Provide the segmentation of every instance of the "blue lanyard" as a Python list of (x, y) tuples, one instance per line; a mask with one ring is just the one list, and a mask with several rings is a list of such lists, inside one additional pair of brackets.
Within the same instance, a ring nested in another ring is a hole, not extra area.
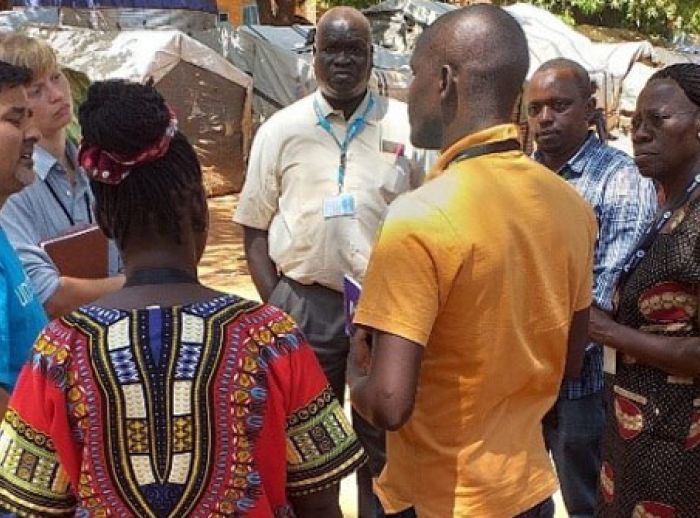
[(338, 185), (339, 193), (341, 193), (344, 185), (347, 162), (347, 153), (350, 142), (358, 136), (363, 131), (366, 126), (366, 118), (374, 105), (374, 99), (371, 93), (369, 93), (369, 99), (366, 107), (361, 116), (354, 119), (348, 128), (343, 143), (339, 140), (332, 127), (331, 123), (328, 118), (323, 116), (318, 100), (314, 98), (314, 109), (318, 120), (318, 124), (332, 137), (340, 150), (340, 161), (338, 169)]

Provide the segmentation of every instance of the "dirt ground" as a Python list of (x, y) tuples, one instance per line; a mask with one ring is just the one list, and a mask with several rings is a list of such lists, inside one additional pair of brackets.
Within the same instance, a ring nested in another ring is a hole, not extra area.
[(207, 247), (199, 267), (199, 272), (202, 282), (209, 287), (248, 298), (259, 300), (251, 279), (246, 265), (243, 247), (242, 233), (240, 227), (232, 221), (232, 215), (238, 200), (238, 195), (231, 195), (209, 199), (210, 226)]

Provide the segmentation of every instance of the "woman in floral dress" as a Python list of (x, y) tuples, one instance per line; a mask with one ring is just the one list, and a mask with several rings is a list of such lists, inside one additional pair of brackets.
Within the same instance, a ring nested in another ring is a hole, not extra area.
[(698, 298), (700, 294), (700, 65), (682, 64), (668, 67), (653, 75), (639, 96), (632, 125), (635, 160), (642, 174), (656, 180), (664, 192), (665, 205), (626, 263), (619, 286), (619, 298), (614, 318), (597, 309), (593, 310), (590, 330), (593, 340), (606, 344), (606, 398), (608, 418), (604, 441), (597, 516), (613, 518), (633, 517), (700, 518), (700, 329), (698, 321)]

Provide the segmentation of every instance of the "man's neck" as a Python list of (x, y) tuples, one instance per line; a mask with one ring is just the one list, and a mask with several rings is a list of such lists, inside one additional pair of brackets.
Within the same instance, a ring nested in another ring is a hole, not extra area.
[(588, 132), (576, 145), (571, 148), (562, 151), (558, 153), (548, 153), (540, 150), (541, 160), (542, 164), (554, 172), (558, 172), (577, 154), (588, 138)]
[(65, 130), (61, 130), (52, 134), (44, 135), (38, 144), (53, 156), (58, 160), (62, 160), (65, 155), (66, 147), (66, 135)]
[(495, 116), (491, 117), (468, 118), (462, 121), (455, 121), (448, 126), (443, 128), (443, 132), (442, 151), (446, 150), (457, 142), (466, 137), (497, 125), (509, 123), (509, 121), (500, 119), (500, 117)]
[(350, 119), (362, 102), (366, 95), (367, 91), (365, 90), (361, 95), (348, 99), (333, 99), (322, 93), (324, 98), (334, 110), (341, 110), (346, 120)]
[(74, 165), (68, 162), (66, 155), (66, 133), (64, 128), (52, 134), (43, 136), (38, 144), (60, 163), (71, 181), (73, 181), (75, 177)]
[(575, 151), (573, 152), (569, 152), (565, 154), (549, 154), (542, 152), (541, 155), (541, 159), (542, 165), (555, 172), (559, 172), (564, 165), (566, 165), (571, 158), (575, 155)]

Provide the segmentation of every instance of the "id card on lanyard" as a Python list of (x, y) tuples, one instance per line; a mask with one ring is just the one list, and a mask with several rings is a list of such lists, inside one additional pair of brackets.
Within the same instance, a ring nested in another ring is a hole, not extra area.
[(322, 204), (322, 211), (324, 219), (354, 216), (356, 208), (355, 199), (351, 193), (343, 192), (347, 165), (347, 153), (350, 143), (366, 128), (366, 119), (374, 105), (374, 98), (370, 92), (368, 102), (362, 115), (354, 119), (347, 130), (344, 140), (341, 142), (335, 133), (330, 122), (327, 117), (323, 116), (318, 100), (314, 99), (314, 108), (318, 121), (319, 126), (331, 136), (338, 147), (340, 151), (339, 164), (337, 172), (337, 180), (338, 190), (337, 195), (325, 198)]

